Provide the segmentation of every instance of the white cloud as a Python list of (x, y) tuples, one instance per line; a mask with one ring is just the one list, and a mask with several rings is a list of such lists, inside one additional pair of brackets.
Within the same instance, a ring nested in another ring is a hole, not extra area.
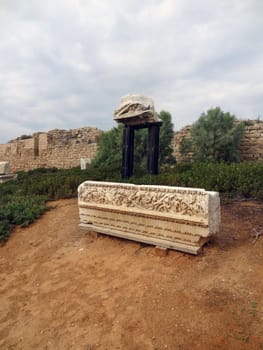
[(129, 93), (143, 93), (153, 97), (158, 111), (162, 109), (171, 111), (176, 129), (196, 120), (203, 111), (217, 105), (241, 118), (252, 118), (262, 115), (263, 46), (261, 36), (263, 29), (263, 2), (255, 0), (242, 1), (174, 0), (125, 0), (100, 1), (92, 0), (48, 0), (44, 1), (22, 0), (0, 0), (0, 123), (0, 143), (23, 133), (59, 128), (71, 128), (91, 125), (106, 129), (113, 127), (112, 114), (122, 95)]
[(19, 124), (20, 123), (16, 121), (15, 123), (7, 121), (5, 121), (1, 127), (1, 134), (3, 135), (7, 135), (9, 136), (5, 139), (5, 143), (22, 135), (32, 135), (32, 134), (34, 131), (34, 129), (25, 127)]

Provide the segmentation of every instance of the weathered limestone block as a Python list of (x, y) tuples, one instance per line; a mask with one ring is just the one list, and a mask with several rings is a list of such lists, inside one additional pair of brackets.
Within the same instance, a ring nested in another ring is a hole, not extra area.
[(9, 162), (5, 161), (4, 162), (0, 162), (0, 175), (9, 175), (10, 173), (10, 169)]
[(147, 243), (162, 247), (178, 250), (194, 254), (198, 254), (201, 248), (219, 228), (220, 218), (220, 201), (218, 192), (209, 192), (201, 189), (161, 186), (136, 185), (123, 183), (113, 183), (86, 181), (78, 187), (78, 199), (80, 218), (80, 227), (93, 231)]
[(11, 180), (15, 180), (17, 178), (17, 174), (10, 174), (10, 169), (9, 162), (5, 161), (4, 162), (0, 162), (0, 183), (3, 183)]
[(132, 94), (121, 97), (121, 102), (119, 108), (114, 111), (113, 119), (117, 122), (122, 122), (128, 125), (137, 125), (141, 123), (152, 123), (159, 122), (158, 114), (155, 111), (153, 100), (151, 98), (141, 95), (136, 94)]
[(9, 149), (10, 149), (10, 145), (8, 144), (0, 144), (0, 158), (4, 159), (8, 153)]
[(91, 163), (91, 158), (80, 158), (80, 164), (81, 170), (86, 170)]

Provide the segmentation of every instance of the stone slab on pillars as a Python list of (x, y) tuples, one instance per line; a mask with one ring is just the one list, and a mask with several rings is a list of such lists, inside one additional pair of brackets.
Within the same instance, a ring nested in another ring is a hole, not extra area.
[(154, 107), (153, 100), (149, 97), (137, 94), (131, 94), (122, 97), (120, 105), (114, 112), (113, 118), (116, 122), (125, 124), (123, 135), (122, 171), (121, 169), (122, 178), (125, 179), (129, 178), (133, 175), (134, 137), (134, 130), (142, 128), (148, 128), (147, 165), (147, 169), (150, 174), (158, 175), (159, 138), (159, 134), (162, 123), (157, 114)]
[(220, 216), (220, 201), (218, 192), (211, 192), (200, 189), (163, 186), (155, 186), (137, 185), (122, 183), (115, 183), (86, 181), (78, 187), (78, 199), (80, 219), (80, 227), (97, 232), (150, 244), (161, 247), (183, 251), (188, 253), (197, 254), (205, 243), (219, 230)]

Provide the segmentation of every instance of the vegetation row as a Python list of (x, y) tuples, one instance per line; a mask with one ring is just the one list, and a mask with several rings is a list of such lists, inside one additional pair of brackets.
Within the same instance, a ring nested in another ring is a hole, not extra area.
[[(31, 171), (18, 173), (18, 177), (17, 181), (5, 183), (0, 185), (0, 241), (6, 241), (15, 225), (27, 226), (47, 210), (46, 202), (59, 199), (76, 197), (78, 185), (84, 181), (88, 180), (103, 181), (123, 181), (120, 177), (120, 166), (117, 164), (105, 166), (92, 166), (86, 170), (81, 170), (77, 168), (66, 170), (59, 170), (55, 168), (49, 169), (38, 169)], [(222, 198), (251, 198), (259, 200), (263, 200), (263, 162), (259, 163), (253, 162), (245, 162), (241, 163), (205, 163), (179, 164), (168, 166), (164, 169), (156, 176), (147, 175), (141, 176), (142, 171), (139, 167), (136, 173), (128, 182), (139, 184), (152, 184), (202, 188), (213, 191), (219, 191)]]

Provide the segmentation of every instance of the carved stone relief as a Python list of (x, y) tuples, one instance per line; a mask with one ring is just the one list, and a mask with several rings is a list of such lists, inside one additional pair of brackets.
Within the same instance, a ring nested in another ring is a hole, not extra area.
[(218, 231), (220, 220), (220, 202), (218, 193), (214, 192), (208, 192), (202, 189), (184, 188), (176, 187), (136, 185), (120, 183), (111, 183), (87, 181), (80, 185), (78, 190), (79, 194), (80, 223), (80, 227), (93, 230), (111, 235), (148, 243), (192, 253), (197, 254), (204, 243), (208, 240), (210, 236)]
[(111, 205), (119, 207), (134, 208), (160, 212), (182, 214), (180, 215), (199, 216), (206, 217), (206, 204), (207, 199), (203, 190), (195, 190), (189, 191), (182, 189), (167, 187), (162, 188), (161, 186), (152, 188), (149, 186), (144, 186), (128, 185), (125, 187), (120, 184), (120, 188), (107, 185), (103, 185), (88, 183), (85, 187), (81, 187), (79, 191), (79, 200), (88, 203)]

